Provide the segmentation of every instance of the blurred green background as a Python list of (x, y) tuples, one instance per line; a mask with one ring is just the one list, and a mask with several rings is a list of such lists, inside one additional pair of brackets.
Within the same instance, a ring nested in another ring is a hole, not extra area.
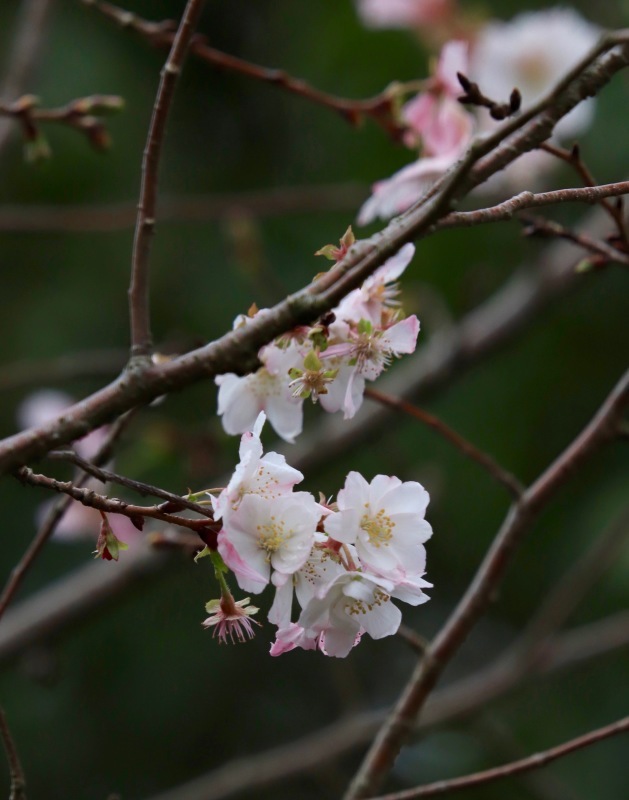
[[(397, 637), (374, 643), (368, 638), (343, 662), (299, 651), (274, 660), (267, 655), (272, 629), (267, 624), (247, 646), (220, 647), (201, 626), (204, 603), (217, 592), (208, 566), (175, 554), (160, 573), (91, 613), (80, 624), (2, 664), (0, 694), (26, 770), (29, 798), (103, 800), (114, 793), (127, 800), (150, 797), (230, 762), (296, 738), (359, 711), (381, 708), (395, 700), (416, 658)], [(334, 206), (280, 215), (248, 213), (225, 199), (226, 214), (207, 221), (165, 221), (158, 225), (151, 262), (153, 327), (159, 348), (173, 353), (219, 336), (255, 300), (261, 307), (302, 286), (325, 266), (310, 254), (342, 235), (371, 183), (402, 167), (411, 157), (370, 123), (355, 131), (331, 112), (276, 89), (189, 60), (169, 124), (161, 174), (163, 209), (178, 198), (284, 187), (339, 186)], [(107, 154), (95, 153), (74, 130), (47, 128), (54, 158), (36, 167), (24, 164), (17, 126), (0, 162), (0, 265), (3, 277), (0, 352), (2, 365), (128, 346), (127, 290), (132, 231), (16, 232), (1, 223), (11, 211), (29, 220), (29, 207), (123, 204), (130, 209), (137, 200), (142, 149), (164, 55), (75, 1), (56, 0), (36, 77), (28, 88), (49, 107), (92, 93), (121, 94), (126, 110), (107, 121), (114, 145)], [(526, 481), (532, 480), (581, 430), (626, 366), (628, 348), (627, 270), (612, 267), (586, 279), (532, 323), (525, 333), (429, 398), (425, 406)], [(432, 601), (403, 613), (406, 623), (428, 638), (437, 630), (472, 575), (508, 508), (508, 496), (481, 470), (421, 425), (397, 417), (358, 447), (306, 476), (307, 490), (335, 494), (349, 469), (421, 480), (434, 497), (428, 513), (435, 532), (428, 546)], [(235, 0), (229, 4), (208, 3), (201, 27), (215, 46), (258, 63), (283, 68), (323, 89), (349, 97), (371, 96), (392, 81), (424, 77), (429, 55), (408, 31), (366, 31), (349, 1), (317, 3), (306, 0)], [(472, 771), (548, 747), (628, 713), (627, 648), (583, 668), (537, 680), (459, 724), (440, 729), (403, 753), (392, 779), (393, 789)], [(562, 491), (538, 522), (509, 574), (498, 601), (446, 674), (450, 680), (483, 665), (513, 639), (556, 578), (620, 515), (627, 504), (629, 468), (626, 450), (619, 445), (605, 449)], [(422, 242), (403, 283), (406, 309), (422, 317), (421, 349), (448, 316), (457, 319), (495, 291), (523, 263), (535, 264), (546, 243), (522, 239), (515, 223), (443, 234)], [(224, 434), (215, 413), (215, 387), (207, 381), (141, 413), (120, 447), (115, 467), (122, 473), (179, 493), (213, 484), (235, 464), (238, 443)], [(611, 798), (627, 796), (627, 740), (618, 739), (549, 767), (540, 783), (519, 779), (467, 793), (470, 798)], [(600, 96), (596, 124), (581, 141), (583, 155), (601, 182), (629, 176), (624, 113), (628, 96), (623, 74)], [(2, 576), (6, 577), (35, 532), (34, 516), (45, 495), (5, 477), (0, 484), (3, 519)], [(338, 798), (358, 761), (358, 754), (242, 797)], [(88, 562), (94, 541), (49, 544), (22, 588), (17, 602)], [(627, 548), (570, 621), (575, 624), (596, 620), (627, 606)], [(35, 369), (31, 384), (5, 390), (0, 397), (0, 433), (16, 430), (16, 407), (41, 382)], [(128, 8), (152, 19), (179, 16), (184, 2), (136, 0)], [(18, 2), (0, 4), (0, 53), (8, 54)], [(106, 376), (44, 383), (79, 397), (103, 385)], [(465, 9), (507, 16), (543, 3), (466, 3)], [(617, 27), (629, 23), (627, 3), (606, 3), (597, 23)], [(315, 434), (324, 414), (309, 408), (305, 430)], [(562, 221), (578, 221), (582, 207), (557, 211)], [(557, 171), (554, 185), (577, 185), (569, 171)], [(0, 757), (0, 786), (9, 784), (4, 759)]]

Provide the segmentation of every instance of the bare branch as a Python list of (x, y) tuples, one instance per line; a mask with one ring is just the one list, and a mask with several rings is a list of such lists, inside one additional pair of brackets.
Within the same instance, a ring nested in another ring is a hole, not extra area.
[[(59, 500), (47, 515), (29, 546), (17, 564), (12, 570), (8, 580), (0, 596), (0, 619), (1, 619), (23, 581), (26, 574), (33, 565), (48, 540), (72, 503), (70, 496)], [(113, 447), (132, 419), (133, 413), (127, 413), (118, 419), (112, 427), (94, 459), (96, 464), (106, 463), (111, 457)], [(87, 477), (85, 473), (76, 477), (76, 486), (83, 486)]]
[(152, 344), (149, 305), (149, 264), (151, 240), (155, 225), (159, 166), (165, 131), (177, 81), (204, 5), (204, 0), (188, 0), (177, 32), (173, 39), (169, 54), (162, 70), (142, 162), (142, 179), (133, 247), (131, 283), (129, 290), (129, 302), (131, 325), (131, 357), (146, 357), (150, 355)]
[[(259, 81), (273, 85), (340, 114), (350, 125), (357, 126), (368, 116), (395, 140), (400, 139), (405, 127), (398, 119), (395, 110), (399, 87), (395, 84), (373, 97), (363, 100), (352, 100), (343, 98), (318, 90), (303, 80), (293, 77), (283, 70), (263, 67), (211, 47), (204, 36), (196, 35), (190, 46), (191, 54), (217, 68), (234, 72)], [(173, 40), (174, 23), (170, 20), (151, 22), (110, 3), (97, 0), (82, 0), (87, 5), (93, 6), (122, 27), (131, 29), (142, 36), (154, 46), (162, 48), (169, 47)]]
[(473, 211), (459, 212), (453, 212), (440, 221), (434, 228), (440, 230), (445, 228), (460, 227), (466, 227), (501, 221), (511, 220), (516, 213), (524, 209), (569, 202), (601, 203), (602, 199), (624, 195), (629, 193), (629, 180), (615, 183), (581, 188), (571, 188), (539, 193), (525, 191), (501, 203), (491, 207)]
[(588, 426), (524, 494), (519, 502), (513, 505), (469, 587), (415, 670), (399, 701), (372, 746), (346, 795), (347, 800), (368, 797), (385, 777), (413, 727), (418, 714), (443, 670), (490, 603), (493, 594), (504, 576), (518, 546), (543, 507), (575, 471), (582, 464), (605, 442), (616, 435), (618, 425), (629, 399), (629, 370), (621, 379)]
[(534, 216), (522, 215), (519, 220), (525, 224), (524, 231), (525, 236), (557, 237), (571, 241), (581, 248), (594, 254), (598, 257), (596, 261), (604, 264), (616, 262), (625, 265), (629, 265), (629, 255), (603, 241), (594, 239), (586, 235), (573, 231), (558, 223)]
[(88, 488), (82, 488), (69, 481), (61, 481), (42, 474), (36, 474), (30, 468), (23, 467), (15, 472), (15, 477), (23, 483), (48, 489), (68, 496), (86, 506), (108, 513), (126, 516), (141, 530), (144, 517), (150, 518), (198, 531), (207, 530), (212, 523), (206, 519), (198, 520), (181, 517), (166, 512), (159, 506), (137, 506), (115, 498), (109, 498), (99, 494)]
[(26, 148), (27, 159), (33, 161), (48, 157), (50, 153), (49, 147), (40, 130), (41, 123), (55, 123), (75, 130), (83, 134), (94, 149), (104, 151), (110, 146), (111, 140), (101, 114), (119, 110), (124, 106), (122, 97), (107, 95), (94, 95), (73, 100), (59, 108), (38, 108), (39, 99), (32, 95), (24, 95), (10, 103), (0, 103), (0, 117), (11, 118), (21, 125)]
[(502, 467), (490, 456), (482, 451), (444, 423), (439, 418), (408, 402), (372, 388), (366, 388), (364, 395), (393, 409), (397, 409), (437, 431), (444, 438), (456, 447), (459, 451), (479, 464), (496, 480), (504, 486), (517, 500), (522, 495), (524, 488), (520, 481)]
[(555, 760), (566, 756), (576, 751), (592, 745), (600, 741), (629, 731), (629, 716), (621, 720), (578, 737), (546, 751), (537, 753), (526, 758), (498, 767), (455, 779), (441, 781), (413, 789), (380, 796), (374, 800), (415, 800), (416, 798), (433, 797), (489, 783), (501, 779), (511, 777), (530, 770), (540, 768)]
[[(556, 145), (545, 142), (539, 148), (570, 164), (581, 178), (586, 186), (590, 187), (595, 186), (597, 182), (585, 163), (581, 157), (579, 145), (575, 144), (570, 151)], [(622, 205), (622, 201), (619, 205), (610, 202), (606, 199), (602, 199), (600, 204), (605, 210), (614, 222), (617, 228), (619, 237), (626, 251), (629, 251), (629, 238), (627, 233)]]
[[(53, 0), (24, 0), (21, 4), (14, 34), (12, 39), (13, 45), (8, 57), (7, 70), (0, 92), (0, 98), (7, 101), (14, 100), (25, 92), (35, 65), (40, 55), (48, 14)], [(0, 121), (0, 154), (5, 147), (11, 127), (8, 121), (4, 122)]]
[(85, 460), (73, 451), (51, 451), (47, 457), (51, 459), (63, 461), (74, 464), (90, 475), (104, 483), (111, 482), (129, 488), (143, 496), (149, 496), (158, 497), (166, 501), (169, 511), (179, 511), (185, 509), (191, 510), (213, 520), (213, 512), (208, 508), (179, 495), (167, 491), (155, 486), (138, 481), (98, 467), (98, 465)]
[[(322, 278), (281, 302), (243, 328), (230, 332), (206, 346), (159, 366), (137, 363), (114, 383), (71, 408), (62, 417), (40, 428), (15, 435), (0, 443), (0, 473), (16, 467), (52, 448), (76, 439), (128, 409), (143, 404), (176, 387), (181, 388), (201, 379), (229, 372), (243, 373), (258, 367), (258, 350), (277, 336), (298, 325), (309, 323), (334, 306), (406, 242), (428, 234), (435, 222), (451, 211), (451, 204), (466, 191), (515, 159), (518, 154), (537, 146), (549, 133), (558, 120), (575, 106), (585, 95), (595, 93), (629, 62), (629, 46), (615, 46), (624, 39), (625, 33), (607, 37), (583, 62), (588, 65), (582, 75), (574, 71), (551, 93), (521, 118), (531, 121), (523, 132), (512, 121), (502, 126), (497, 134), (472, 147), (467, 155), (426, 201), (392, 223), (369, 241), (358, 243), (351, 248), (347, 256)], [(592, 59), (611, 47), (615, 49), (590, 66)], [(518, 132), (501, 146), (496, 145), (513, 132)], [(490, 157), (483, 159), (493, 146), (497, 150)]]

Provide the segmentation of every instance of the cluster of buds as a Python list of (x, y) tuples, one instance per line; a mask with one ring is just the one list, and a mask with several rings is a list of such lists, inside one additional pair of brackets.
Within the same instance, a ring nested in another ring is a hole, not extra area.
[[(272, 452), (264, 454), (260, 436), (266, 417), (261, 411), (252, 430), (241, 436), (240, 460), (227, 487), (210, 494), (215, 519), (221, 523), (215, 549), (207, 546), (201, 554), (211, 556), (221, 588), (221, 600), (212, 600), (206, 607), (210, 615), (203, 625), (212, 627), (222, 641), (253, 636), (252, 615), (258, 611), (245, 600), (235, 601), (226, 583), (225, 574), (230, 569), (243, 592), (258, 594), (272, 583), (276, 594), (267, 619), (278, 628), (270, 654), (278, 655), (296, 648), (317, 649), (329, 656), (345, 657), (365, 633), (376, 639), (397, 633), (402, 617), (392, 598), (417, 606), (429, 599), (423, 591), (431, 585), (425, 580), (425, 542), (433, 533), (424, 516), (430, 496), (418, 482), (403, 482), (395, 477), (378, 475), (369, 483), (358, 472), (350, 472), (334, 503), (295, 488), (303, 479), (302, 473), (290, 466), (282, 455)], [(294, 597), (302, 610), (295, 621), (292, 614)]]
[[(343, 411), (345, 419), (353, 417), (361, 405), (366, 381), (374, 381), (388, 366), (394, 357), (415, 352), (420, 323), (415, 315), (404, 318), (398, 299), (398, 289), (395, 283), (414, 256), (414, 245), (406, 244), (357, 289), (345, 297), (341, 304), (314, 325), (293, 330), (262, 349), (258, 354), (263, 366), (254, 373), (243, 377), (230, 373), (215, 378), (219, 387), (218, 408), (226, 432), (233, 435), (251, 430), (260, 411), (264, 411), (277, 434), (291, 443), (301, 431), (303, 423), (303, 403), (308, 397), (329, 412)], [(318, 252), (334, 260), (341, 259), (354, 241), (350, 228), (341, 240), (340, 247), (327, 246)], [(268, 312), (254, 308), (249, 315), (237, 317), (233, 327), (245, 326), (256, 316)]]

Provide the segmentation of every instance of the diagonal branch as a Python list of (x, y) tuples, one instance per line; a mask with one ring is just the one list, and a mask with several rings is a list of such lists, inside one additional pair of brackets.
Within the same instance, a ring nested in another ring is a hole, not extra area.
[[(52, 508), (40, 526), (34, 538), (17, 564), (11, 571), (10, 575), (0, 595), (0, 619), (1, 619), (23, 581), (25, 576), (30, 569), (73, 501), (70, 497), (64, 497)], [(133, 413), (127, 413), (119, 418), (112, 427), (102, 445), (94, 458), (96, 464), (106, 463), (111, 457), (114, 445), (133, 417)], [(78, 487), (83, 486), (87, 478), (87, 473), (77, 476), (75, 483)]]
[(550, 749), (502, 766), (451, 780), (445, 780), (408, 790), (380, 796), (374, 800), (415, 800), (421, 798), (438, 796), (473, 787), (486, 784), (497, 780), (514, 776), (527, 771), (543, 767), (555, 760), (608, 738), (625, 733), (629, 731), (629, 716), (616, 722), (595, 730)]
[(169, 55), (162, 70), (142, 162), (142, 177), (133, 247), (131, 283), (129, 290), (129, 301), (131, 325), (131, 356), (146, 357), (150, 355), (152, 344), (149, 305), (149, 263), (151, 240), (154, 232), (157, 200), (158, 172), (166, 125), (171, 107), (177, 80), (203, 8), (204, 0), (188, 0), (177, 32), (173, 39)]
[(388, 774), (394, 761), (413, 729), (417, 716), (442, 672), (490, 603), (493, 595), (503, 578), (519, 545), (543, 507), (564, 484), (573, 473), (594, 454), (602, 444), (615, 436), (625, 408), (629, 403), (629, 370), (621, 379), (588, 426), (536, 481), (512, 507), (466, 592), (416, 668), (400, 699), (373, 744), (346, 795), (346, 800), (369, 797)]
[[(552, 92), (521, 117), (529, 123), (523, 131), (511, 121), (492, 136), (474, 145), (460, 163), (446, 177), (427, 201), (391, 223), (372, 239), (354, 245), (345, 258), (321, 278), (252, 320), (246, 327), (228, 333), (211, 343), (165, 364), (151, 365), (142, 359), (116, 381), (69, 409), (63, 416), (41, 427), (12, 436), (0, 443), (0, 474), (43, 454), (52, 448), (76, 439), (128, 409), (151, 401), (162, 394), (188, 385), (199, 380), (230, 372), (245, 373), (258, 367), (258, 350), (279, 335), (299, 325), (311, 322), (333, 307), (405, 243), (429, 234), (434, 223), (450, 212), (452, 204), (470, 189), (547, 138), (556, 123), (586, 96), (597, 92), (619, 71), (629, 64), (629, 49), (626, 31), (603, 38), (599, 46)], [(598, 60), (597, 55), (613, 48)]]
[(443, 422), (439, 418), (404, 400), (384, 393), (372, 388), (368, 388), (364, 391), (366, 396), (390, 408), (399, 410), (437, 431), (444, 438), (456, 447), (462, 453), (482, 466), (491, 476), (505, 487), (517, 499), (521, 498), (524, 488), (518, 479), (502, 467), (490, 456), (482, 451)]
[[(397, 118), (396, 110), (397, 84), (392, 85), (373, 97), (361, 100), (353, 100), (339, 97), (315, 88), (305, 81), (290, 75), (284, 70), (264, 67), (226, 53), (210, 46), (204, 36), (196, 35), (190, 44), (190, 51), (195, 57), (220, 69), (233, 72), (277, 87), (340, 114), (350, 125), (357, 126), (368, 116), (395, 140), (400, 139), (405, 127)], [(124, 28), (128, 28), (139, 34), (156, 47), (165, 48), (173, 44), (173, 21), (151, 22), (110, 3), (99, 0), (83, 0), (84, 4), (91, 6)]]
[[(110, 498), (99, 494), (88, 488), (80, 487), (69, 481), (61, 481), (45, 475), (35, 473), (27, 467), (23, 467), (16, 471), (15, 476), (22, 483), (48, 489), (68, 496), (86, 506), (108, 513), (126, 516), (141, 530), (145, 517), (190, 529), (194, 531), (206, 531), (213, 523), (206, 518), (201, 520), (186, 518), (172, 514), (165, 510), (163, 506), (138, 506), (116, 498)], [(208, 512), (204, 508), (204, 515)]]

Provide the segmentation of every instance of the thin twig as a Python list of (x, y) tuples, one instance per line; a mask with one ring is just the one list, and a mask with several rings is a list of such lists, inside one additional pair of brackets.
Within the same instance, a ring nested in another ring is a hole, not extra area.
[(0, 734), (6, 754), (9, 766), (10, 778), (10, 793), (9, 800), (26, 800), (26, 783), (24, 774), (16, 747), (10, 731), (7, 719), (4, 710), (0, 706)]
[(23, 483), (48, 489), (68, 496), (86, 506), (108, 513), (126, 516), (141, 530), (144, 518), (150, 518), (198, 531), (207, 530), (212, 523), (206, 519), (198, 520), (185, 518), (163, 511), (161, 506), (138, 506), (116, 498), (110, 498), (99, 494), (90, 489), (77, 486), (72, 481), (61, 481), (46, 475), (35, 473), (27, 467), (23, 467), (15, 471), (15, 477)]
[(571, 230), (560, 224), (537, 216), (521, 215), (520, 219), (525, 225), (524, 234), (528, 236), (537, 236), (562, 238), (572, 242), (583, 249), (597, 255), (604, 263), (613, 262), (629, 265), (629, 255), (603, 241), (594, 239), (586, 235)]
[(349, 800), (368, 797), (384, 779), (413, 727), (417, 716), (443, 670), (488, 606), (519, 545), (543, 507), (567, 480), (602, 444), (615, 436), (625, 408), (629, 401), (629, 371), (627, 371), (589, 424), (564, 452), (547, 469), (512, 507), (466, 592), (416, 668), (399, 701), (368, 752), (345, 797)]
[(490, 456), (482, 451), (440, 420), (439, 418), (404, 400), (384, 393), (368, 386), (365, 390), (365, 395), (378, 402), (391, 408), (399, 410), (437, 431), (444, 438), (452, 444), (462, 453), (482, 466), (491, 476), (505, 487), (516, 500), (520, 498), (525, 488), (516, 477), (502, 467)]
[[(399, 87), (395, 84), (373, 97), (362, 100), (345, 99), (314, 88), (304, 80), (293, 77), (283, 70), (264, 67), (223, 52), (210, 46), (204, 36), (196, 35), (190, 45), (191, 54), (217, 68), (230, 71), (277, 87), (338, 113), (351, 125), (356, 126), (368, 117), (381, 127), (395, 140), (400, 139), (406, 127), (399, 119), (396, 110), (396, 98), (399, 94)], [(141, 35), (154, 46), (163, 48), (171, 46), (174, 35), (174, 23), (169, 20), (153, 23), (110, 3), (97, 0), (82, 0), (84, 4), (94, 7), (106, 16), (124, 28), (128, 28)]]
[[(572, 166), (577, 173), (582, 178), (585, 185), (589, 187), (595, 186), (597, 182), (580, 155), (580, 148), (575, 144), (572, 149), (568, 150), (545, 141), (539, 148), (564, 161)], [(618, 206), (606, 199), (601, 199), (600, 204), (605, 210), (614, 222), (616, 226), (621, 240), (626, 250), (629, 251), (629, 240), (625, 223), (622, 203)]]
[(141, 482), (99, 467), (80, 457), (75, 451), (51, 451), (46, 457), (55, 460), (59, 460), (74, 464), (103, 483), (112, 482), (131, 489), (143, 496), (149, 496), (158, 497), (166, 501), (170, 511), (177, 511), (187, 509), (195, 512), (213, 520), (213, 511), (186, 498), (167, 491), (155, 486)]
[[(73, 501), (71, 497), (64, 497), (53, 506), (41, 524), (35, 536), (22, 557), (12, 570), (0, 596), (0, 619), (1, 619), (26, 575)], [(133, 418), (133, 413), (129, 412), (119, 418), (108, 433), (105, 440), (93, 459), (96, 464), (106, 463), (110, 458), (115, 444)], [(82, 486), (87, 478), (87, 473), (77, 476), (75, 482), (77, 486)]]
[(176, 84), (204, 5), (204, 0), (188, 0), (177, 32), (173, 39), (168, 57), (161, 72), (160, 82), (155, 101), (142, 162), (142, 177), (133, 248), (131, 281), (129, 291), (129, 302), (131, 326), (131, 357), (146, 357), (150, 355), (152, 344), (149, 304), (149, 264), (151, 240), (154, 232), (157, 202), (158, 174), (166, 126), (174, 95)]
[(571, 188), (539, 193), (524, 191), (506, 201), (491, 207), (472, 211), (458, 212), (453, 212), (445, 217), (435, 226), (436, 230), (457, 227), (467, 227), (494, 222), (511, 220), (516, 213), (524, 209), (570, 202), (582, 202), (590, 204), (601, 203), (604, 198), (621, 196), (629, 193), (629, 181), (623, 181), (614, 183), (581, 188)]
[(109, 95), (94, 95), (73, 100), (63, 106), (56, 108), (38, 108), (38, 98), (32, 95), (24, 95), (11, 103), (0, 103), (0, 117), (13, 119), (21, 125), (27, 148), (26, 152), (28, 159), (32, 161), (50, 155), (49, 147), (40, 130), (41, 123), (55, 123), (75, 130), (83, 134), (94, 149), (101, 151), (107, 150), (112, 142), (101, 114), (119, 110), (125, 105), (121, 97)]
[(468, 788), (487, 784), (496, 780), (512, 777), (526, 771), (540, 768), (555, 760), (566, 756), (576, 751), (592, 745), (600, 741), (629, 731), (629, 716), (616, 722), (595, 730), (550, 749), (511, 763), (455, 779), (440, 781), (412, 789), (379, 796), (373, 800), (415, 800), (419, 798), (438, 796)]
[[(24, 0), (20, 5), (16, 27), (11, 40), (13, 44), (10, 50), (6, 67), (7, 71), (0, 90), (0, 99), (8, 101), (14, 100), (26, 91), (37, 61), (41, 57), (42, 45), (49, 11), (53, 0)], [(0, 154), (8, 140), (11, 127), (9, 121), (0, 121)]]

